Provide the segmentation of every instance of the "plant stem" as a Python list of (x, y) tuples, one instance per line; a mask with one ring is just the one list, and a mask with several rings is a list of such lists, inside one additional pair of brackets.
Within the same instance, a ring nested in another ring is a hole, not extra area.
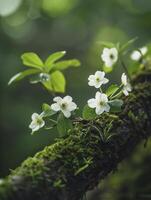
[(122, 93), (122, 91), (121, 91), (114, 96), (112, 96), (112, 100), (119, 97)]
[(52, 119), (49, 118), (47, 119), (55, 124), (57, 124), (57, 121), (56, 121)]

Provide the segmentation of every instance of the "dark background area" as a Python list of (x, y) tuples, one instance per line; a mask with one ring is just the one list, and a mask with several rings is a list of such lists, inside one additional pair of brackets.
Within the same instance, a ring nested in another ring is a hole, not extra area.
[[(151, 41), (151, 1), (147, 0), (80, 0), (0, 0), (0, 93), (0, 106), (0, 178), (8, 174), (10, 169), (14, 169), (26, 158), (33, 155), (47, 145), (51, 144), (56, 136), (56, 131), (43, 131), (31, 137), (28, 126), (31, 120), (30, 117), (33, 112), (41, 113), (41, 106), (43, 102), (51, 103), (53, 97), (39, 85), (31, 85), (25, 80), (9, 87), (7, 84), (10, 78), (16, 73), (25, 69), (21, 62), (20, 57), (22, 53), (30, 51), (36, 52), (44, 59), (50, 54), (59, 50), (66, 50), (67, 54), (66, 58), (77, 58), (81, 60), (82, 64), (80, 68), (67, 70), (65, 74), (67, 81), (67, 87), (66, 94), (70, 94), (81, 107), (92, 94), (92, 89), (88, 87), (87, 82), (88, 75), (94, 72), (101, 67), (101, 61), (100, 56), (102, 47), (98, 42), (105, 40), (123, 43), (132, 38), (138, 35), (139, 39), (136, 44), (138, 48)], [(119, 68), (114, 71), (112, 75), (107, 76), (112, 80), (119, 81), (122, 70)], [(120, 173), (117, 177), (123, 177)]]

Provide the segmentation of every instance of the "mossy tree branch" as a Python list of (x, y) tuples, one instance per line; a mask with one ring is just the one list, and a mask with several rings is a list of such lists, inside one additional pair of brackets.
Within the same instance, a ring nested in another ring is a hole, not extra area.
[[(144, 139), (146, 140), (151, 134), (151, 72), (144, 72), (137, 76), (133, 81), (134, 84), (132, 93), (126, 98), (124, 98), (124, 105), (122, 109), (122, 112), (117, 115), (105, 114), (93, 121), (80, 120), (76, 122), (72, 133), (66, 138), (60, 140), (53, 145), (47, 147), (42, 151), (36, 154), (33, 158), (29, 158), (25, 161), (16, 170), (12, 171), (10, 175), (4, 179), (3, 183), (0, 186), (0, 199), (3, 200), (51, 200), (77, 200), (81, 199), (84, 193), (90, 189), (92, 189), (97, 185), (100, 180), (105, 178), (108, 174), (117, 168), (118, 163), (119, 163), (132, 152), (137, 144)], [(106, 134), (112, 136), (107, 140), (102, 140), (102, 135)]]

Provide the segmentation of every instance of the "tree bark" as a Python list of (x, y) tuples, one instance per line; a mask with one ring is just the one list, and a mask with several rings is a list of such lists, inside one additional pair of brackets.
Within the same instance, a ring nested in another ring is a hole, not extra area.
[(81, 119), (74, 122), (74, 130), (70, 133), (68, 137), (59, 140), (54, 144), (47, 147), (42, 151), (36, 154), (33, 158), (29, 158), (22, 163), (16, 170), (12, 171), (10, 175), (4, 179), (0, 186), (0, 200), (70, 200), (78, 200), (82, 198), (86, 191), (94, 188), (100, 180), (105, 178), (109, 173), (115, 170), (120, 162), (130, 154), (132, 153), (137, 144), (143, 140), (146, 140), (151, 134), (151, 71), (144, 71), (137, 76), (133, 81), (133, 90), (129, 96), (124, 98), (124, 105), (120, 114), (104, 114), (95, 120), (88, 121)]

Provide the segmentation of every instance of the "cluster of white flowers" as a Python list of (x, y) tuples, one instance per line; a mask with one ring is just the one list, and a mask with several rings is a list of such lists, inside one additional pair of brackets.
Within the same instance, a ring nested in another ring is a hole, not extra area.
[[(96, 92), (95, 97), (88, 100), (87, 103), (89, 107), (95, 109), (96, 115), (100, 115), (105, 112), (109, 112), (110, 110), (110, 101), (111, 99), (106, 94), (102, 92), (101, 86), (108, 83), (109, 81), (105, 76), (105, 72), (103, 71), (96, 71), (95, 74), (89, 76), (88, 79), (88, 85), (96, 88), (101, 90)], [(76, 110), (77, 109), (77, 105), (73, 102), (73, 100), (71, 96), (66, 96), (62, 98), (58, 96), (53, 99), (54, 103), (50, 106), (51, 110), (55, 113), (60, 112), (64, 113), (63, 114), (66, 118), (70, 118), (72, 114), (72, 112)], [(101, 57), (107, 67), (111, 67), (117, 62), (118, 58), (118, 52), (116, 48), (104, 48)], [(32, 130), (32, 132), (34, 132), (45, 126), (45, 122), (43, 119), (43, 114), (41, 114), (33, 113), (31, 117), (32, 118), (32, 122), (29, 126)], [(125, 73), (123, 73), (121, 77), (122, 87), (122, 91), (125, 96), (127, 96), (132, 89), (128, 79)], [(136, 56), (138, 60), (139, 56), (141, 56), (139, 51), (136, 52), (138, 53), (134, 52), (131, 56), (131, 58), (136, 60)], [(141, 53), (144, 55), (147, 51), (147, 49), (143, 49), (146, 47), (140, 49)], [(41, 78), (47, 79), (48, 77), (44, 74), (40, 74)]]
[[(104, 112), (109, 112), (110, 110), (109, 100), (107, 95), (104, 92), (103, 94), (101, 89), (101, 92), (97, 91), (95, 95), (95, 98), (89, 99), (87, 102), (89, 107), (91, 108), (95, 108), (95, 111), (98, 116)], [(93, 86), (98, 89), (99, 88), (104, 84), (108, 83), (110, 81), (106, 78), (105, 77), (105, 72), (100, 71), (96, 71), (94, 75), (90, 75), (88, 78), (88, 84), (89, 86)], [(131, 92), (132, 88), (127, 77), (125, 73), (123, 73), (121, 77), (122, 86), (122, 91), (125, 96), (128, 96), (129, 92)]]
[(143, 56), (145, 56), (148, 50), (149, 49), (145, 46), (141, 48), (140, 48), (137, 50), (133, 51), (131, 55), (130, 54), (131, 59), (135, 61), (139, 61), (142, 57)]
[(117, 62), (118, 58), (118, 51), (115, 47), (113, 48), (104, 48), (103, 50), (103, 54), (102, 52), (101, 57), (104, 62), (106, 67), (111, 67)]
[[(70, 96), (66, 96), (63, 98), (62, 98), (58, 96), (59, 97), (56, 97), (52, 100), (56, 103), (54, 103), (51, 105), (51, 109), (56, 112), (60, 112), (59, 111), (63, 113), (66, 118), (69, 118), (71, 116), (71, 112), (77, 109), (77, 105), (72, 101), (72, 97)], [(32, 121), (30, 125), (29, 126), (30, 129), (32, 129), (32, 133), (33, 132), (37, 131), (45, 125), (45, 120), (44, 122), (42, 114), (33, 113), (31, 117), (32, 119)]]
[[(89, 99), (87, 102), (89, 107), (91, 108), (95, 108), (95, 111), (97, 115), (99, 115), (103, 113), (104, 112), (109, 112), (110, 108), (110, 106), (108, 104), (108, 98), (106, 94), (100, 92), (96, 92), (95, 98)], [(89, 86), (93, 86), (98, 89), (99, 88), (104, 84), (108, 83), (110, 81), (106, 78), (105, 77), (105, 72), (101, 71), (96, 71), (94, 75), (90, 75), (88, 78), (88, 84)]]

